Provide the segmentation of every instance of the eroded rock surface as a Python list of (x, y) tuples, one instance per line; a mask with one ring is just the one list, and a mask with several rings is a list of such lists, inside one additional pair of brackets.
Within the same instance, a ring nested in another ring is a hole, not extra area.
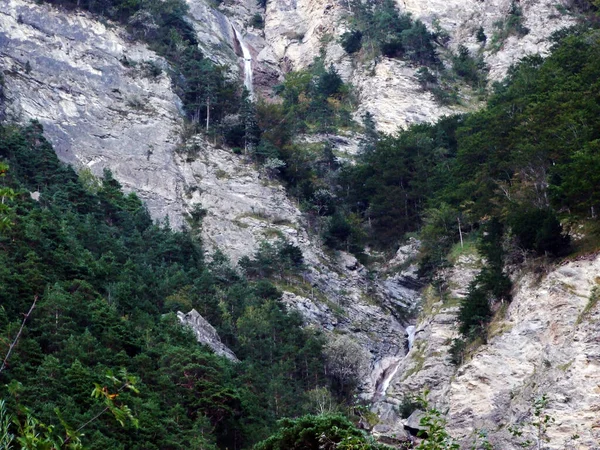
[(154, 78), (144, 70), (144, 63), (149, 62), (164, 66), (164, 61), (144, 46), (132, 42), (120, 29), (102, 24), (83, 14), (71, 14), (49, 6), (22, 0), (0, 0), (0, 66), (4, 74), (9, 102), (7, 113), (9, 119), (23, 120), (36, 119), (44, 126), (46, 136), (53, 144), (60, 159), (80, 168), (89, 167), (95, 175), (102, 175), (103, 168), (109, 168), (128, 191), (135, 190), (146, 203), (154, 218), (169, 216), (174, 226), (181, 224), (184, 207), (181, 201), (182, 187), (181, 173), (173, 158), (173, 152), (178, 142), (182, 122), (179, 109), (180, 101), (171, 89), (170, 79), (164, 73)]
[[(508, 425), (522, 424), (526, 438), (535, 439), (532, 410), (534, 401), (543, 395), (547, 396), (548, 404), (543, 412), (555, 420), (547, 429), (548, 443), (544, 443), (544, 448), (561, 449), (570, 445), (576, 448), (600, 448), (600, 302), (596, 301), (600, 284), (600, 255), (554, 267), (542, 280), (530, 273), (519, 280), (513, 301), (508, 308), (504, 321), (498, 325), (487, 345), (478, 350), (471, 360), (459, 368), (449, 388), (446, 400), (449, 409), (450, 429), (459, 439), (469, 436), (474, 428), (491, 430), (493, 442), (500, 448), (511, 449), (521, 448), (507, 430)], [(579, 438), (571, 440), (577, 434)]]
[[(429, 93), (421, 91), (415, 76), (416, 68), (405, 62), (379, 56), (376, 64), (372, 61), (361, 62), (348, 56), (339, 44), (339, 38), (349, 27), (347, 2), (326, 0), (274, 0), (268, 2), (266, 14), (265, 35), (269, 50), (280, 62), (283, 70), (306, 68), (320, 52), (325, 49), (326, 62), (334, 64), (344, 79), (355, 86), (359, 101), (358, 117), (367, 110), (374, 114), (379, 129), (391, 134), (401, 126), (422, 122), (431, 122), (442, 116), (461, 111), (464, 107), (440, 107)], [(550, 46), (548, 38), (552, 32), (573, 23), (573, 17), (559, 13), (556, 2), (552, 0), (531, 0), (518, 2), (523, 14), (523, 25), (530, 30), (526, 36), (511, 36), (491, 46), (494, 34), (499, 34), (495, 24), (507, 18), (511, 5), (511, 0), (497, 0), (481, 2), (476, 0), (453, 0), (449, 1), (433, 0), (404, 0), (397, 2), (399, 10), (412, 13), (414, 18), (422, 19), (431, 30), (435, 29), (434, 22), (450, 35), (449, 47), (455, 50), (459, 44), (464, 44), (474, 53), (481, 52), (490, 68), (490, 80), (499, 80), (505, 75), (508, 67), (526, 55), (547, 52)], [(488, 45), (484, 47), (476, 40), (476, 31), (482, 26), (488, 38)], [(478, 103), (473, 100), (465, 103)]]
[[(489, 340), (458, 368), (450, 363), (448, 351), (453, 338), (458, 337), (456, 318), (458, 308), (456, 300), (465, 295), (467, 286), (481, 264), (471, 257), (463, 257), (446, 277), (450, 282), (450, 300), (435, 302), (435, 292), (426, 292), (427, 303), (416, 328), (414, 346), (403, 361), (383, 400), (375, 406), (390, 434), (403, 430), (405, 422), (389, 413), (391, 406), (399, 404), (405, 395), (418, 394), (429, 390), (429, 401), (447, 415), (449, 432), (468, 448), (477, 430), (487, 430), (490, 442), (497, 448), (516, 450), (525, 439), (535, 440), (533, 404), (545, 394), (549, 402), (543, 412), (556, 421), (548, 426), (546, 443), (543, 448), (554, 449), (570, 448), (587, 449), (600, 448), (600, 425), (598, 413), (600, 409), (600, 344), (599, 335), (600, 314), (599, 301), (594, 302), (600, 289), (600, 256), (596, 255), (551, 268), (545, 275), (522, 274), (515, 281), (515, 294), (504, 317), (491, 325)], [(518, 426), (524, 433), (523, 438), (515, 438), (507, 429), (512, 426)]]

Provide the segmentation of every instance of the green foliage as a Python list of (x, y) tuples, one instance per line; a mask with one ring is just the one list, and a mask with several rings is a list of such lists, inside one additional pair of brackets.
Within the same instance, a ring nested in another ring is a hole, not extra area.
[[(436, 125), (417, 125), (393, 137), (389, 136), (378, 139), (373, 151), (364, 153), (356, 166), (343, 167), (341, 177), (342, 188), (340, 196), (353, 212), (359, 215), (368, 223), (371, 241), (383, 247), (393, 245), (401, 240), (404, 233), (418, 230), (427, 199), (444, 186), (445, 181), (449, 175), (447, 165), (456, 150), (455, 129), (462, 119), (457, 117), (442, 120)], [(455, 216), (442, 226), (445, 229), (457, 229), (450, 223), (457, 221)]]
[(480, 26), (478, 30), (477, 29), (476, 37), (477, 41), (481, 43), (485, 43), (487, 41), (487, 37), (484, 30), (483, 26)]
[(8, 412), (5, 400), (0, 400), (0, 448), (7, 450), (13, 448), (13, 444), (24, 450), (44, 450), (63, 449), (80, 450), (84, 448), (81, 439), (84, 435), (83, 430), (101, 417), (105, 412), (110, 412), (123, 428), (129, 421), (136, 429), (138, 422), (129, 407), (118, 399), (120, 392), (126, 389), (139, 395), (136, 385), (139, 381), (122, 369), (119, 379), (109, 373), (107, 377), (113, 385), (113, 389), (97, 384), (92, 393), (91, 397), (102, 399), (100, 406), (104, 406), (93, 417), (82, 424), (76, 429), (66, 422), (58, 408), (54, 409), (63, 430), (58, 431), (56, 426), (44, 424), (32, 414), (31, 410), (19, 404), (19, 393), (22, 388), (22, 384), (13, 380), (8, 388), (9, 393), (14, 397), (17, 405), (18, 413), (14, 415)]
[[(545, 60), (536, 56), (528, 57), (509, 71), (508, 80), (495, 86), (495, 93), (482, 111), (461, 117), (445, 118), (433, 125), (415, 125), (392, 136), (378, 138), (375, 145), (361, 156), (355, 166), (341, 168), (339, 192), (332, 191), (342, 202), (336, 206), (345, 213), (357, 214), (367, 232), (367, 243), (387, 247), (401, 241), (405, 233), (420, 230), (423, 243), (422, 274), (445, 262), (445, 252), (458, 240), (458, 219), (464, 233), (476, 231), (482, 223), (495, 216), (524, 242), (519, 244), (539, 253), (561, 254), (569, 249), (562, 233), (557, 212), (573, 218), (596, 217), (600, 208), (597, 147), (600, 107), (594, 94), (600, 74), (600, 42), (596, 30), (573, 29), (561, 34), (550, 56)], [(418, 72), (423, 84), (436, 84), (436, 74), (429, 69)], [(469, 61), (468, 52), (463, 50), (463, 61)], [(496, 270), (496, 279), (506, 286)]]
[(419, 424), (425, 429), (419, 431), (419, 436), (424, 438), (415, 449), (420, 450), (460, 450), (459, 444), (446, 430), (446, 421), (439, 410), (433, 407), (430, 407), (423, 395), (421, 402), (424, 406), (426, 411)]
[(257, 29), (264, 29), (265, 24), (262, 15), (259, 13), (255, 13), (252, 17), (250, 21), (249, 25)]
[(486, 83), (486, 75), (487, 69), (482, 56), (473, 57), (464, 45), (459, 45), (457, 55), (453, 57), (453, 69), (457, 76), (459, 77), (469, 84), (475, 87), (480, 86), (484, 86)]
[(263, 241), (255, 253), (253, 259), (246, 256), (242, 257), (239, 264), (249, 278), (258, 278), (273, 277), (276, 275), (280, 278), (287, 274), (291, 274), (300, 270), (303, 266), (304, 261), (302, 252), (299, 247), (280, 238), (274, 243)]
[[(469, 287), (468, 295), (461, 302), (458, 316), (459, 324), (459, 330), (468, 342), (480, 337), (485, 339), (487, 325), (492, 317), (492, 304), (497, 301), (509, 301), (511, 297), (512, 282), (504, 272), (504, 252), (502, 244), (504, 229), (503, 224), (496, 218), (492, 218), (485, 226), (478, 247), (479, 252), (486, 260), (486, 264)], [(461, 361), (464, 351), (464, 344), (459, 340), (455, 340), (451, 351), (453, 362)]]
[(361, 253), (363, 246), (364, 236), (357, 224), (353, 224), (350, 220), (340, 213), (336, 213), (329, 218), (326, 223), (323, 234), (323, 240), (325, 244), (331, 248), (343, 250), (353, 253)]
[(331, 450), (337, 449), (344, 450), (385, 450), (389, 448), (383, 444), (379, 444), (370, 439), (343, 416), (329, 414), (316, 416), (309, 415), (294, 419), (284, 419), (279, 422), (279, 431), (264, 441), (255, 445), (254, 450)]
[(342, 34), (340, 38), (340, 43), (346, 52), (350, 54), (358, 52), (362, 47), (362, 32), (359, 30), (351, 30), (353, 31), (348, 31)]
[(289, 73), (282, 84), (276, 87), (276, 91), (283, 99), (284, 110), (282, 112), (286, 127), (293, 132), (313, 131), (318, 132), (327, 132), (339, 127), (346, 127), (352, 125), (350, 117), (351, 99), (348, 86), (344, 84), (333, 65), (326, 69), (321, 58), (317, 58), (309, 69)]
[(452, 340), (452, 344), (449, 350), (450, 358), (451, 363), (458, 366), (461, 365), (464, 361), (465, 352), (467, 347), (467, 340), (460, 338), (456, 338)]
[(358, 45), (362, 40), (362, 47), (376, 47), (383, 56), (403, 58), (419, 65), (437, 65), (438, 61), (434, 46), (437, 36), (426, 28), (425, 24), (419, 20), (413, 20), (410, 14), (400, 13), (394, 1), (388, 0), (371, 3), (364, 3), (357, 0), (352, 0), (350, 7), (353, 12), (356, 29), (352, 32), (345, 33), (342, 37), (342, 44), (348, 53), (353, 53), (359, 49)]
[[(206, 264), (200, 242), (190, 233), (172, 231), (167, 223), (153, 223), (143, 203), (133, 194), (125, 195), (109, 170), (101, 180), (87, 175), (80, 177), (59, 161), (37, 122), (24, 127), (0, 126), (0, 159), (3, 169), (2, 185), (13, 190), (11, 226), (0, 234), (0, 333), (5, 343), (15, 340), (23, 315), (37, 295), (38, 302), (4, 371), (0, 372), (0, 385), (23, 384), (18, 394), (19, 404), (29, 407), (36, 422), (21, 423), (39, 437), (64, 429), (62, 423), (87, 424), (80, 442), (91, 449), (124, 448), (153, 450), (160, 448), (246, 448), (270, 433), (279, 417), (297, 414), (307, 391), (326, 384), (321, 336), (301, 327), (302, 319), (279, 303), (281, 293), (258, 273), (246, 279), (218, 252)], [(218, 330), (221, 337), (242, 361), (233, 368), (232, 363), (199, 346), (191, 334), (179, 325), (171, 310), (196, 308)], [(300, 249), (283, 241), (276, 244), (277, 262), (265, 276), (290, 276), (303, 266)], [(8, 412), (18, 411), (15, 397), (1, 391)], [(116, 427), (114, 419), (129, 424), (134, 415), (140, 427)], [(190, 219), (197, 231), (203, 213), (200, 208)], [(108, 379), (101, 375), (110, 370), (117, 374), (122, 367), (128, 372)], [(139, 379), (139, 396), (132, 391), (132, 375)], [(39, 190), (39, 201), (31, 199), (30, 192)], [(95, 386), (94, 398), (90, 398), (90, 386)], [(98, 400), (104, 402), (100, 409), (94, 408)]]
[(539, 254), (550, 254), (555, 256), (563, 254), (568, 250), (569, 244), (569, 237), (564, 235), (562, 227), (554, 211), (547, 209), (535, 209), (531, 210), (523, 209), (512, 211), (508, 218), (508, 222), (512, 232), (515, 236), (520, 247), (526, 250), (534, 251)]
[(532, 404), (531, 419), (524, 423), (517, 424), (509, 427), (509, 432), (518, 440), (518, 444), (523, 448), (529, 448), (534, 446), (541, 449), (544, 442), (550, 442), (546, 432), (550, 426), (555, 422), (554, 418), (546, 413), (547, 408), (549, 401), (546, 393), (534, 399)]
[(523, 25), (523, 14), (521, 6), (514, 0), (511, 3), (507, 16), (504, 19), (494, 23), (496, 29), (493, 34), (490, 45), (492, 51), (497, 51), (502, 48), (506, 39), (511, 35), (515, 35), (522, 37), (528, 34), (530, 30)]
[(409, 394), (404, 394), (398, 406), (398, 412), (401, 418), (406, 419), (415, 411), (419, 409), (423, 408), (422, 399), (416, 396)]

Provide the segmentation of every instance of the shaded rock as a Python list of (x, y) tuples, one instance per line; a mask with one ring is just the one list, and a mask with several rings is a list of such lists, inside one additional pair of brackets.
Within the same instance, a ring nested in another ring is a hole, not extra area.
[(421, 424), (421, 419), (427, 414), (421, 410), (415, 410), (404, 422), (403, 426), (411, 435), (416, 436), (418, 435), (419, 431), (423, 431), (428, 429)]

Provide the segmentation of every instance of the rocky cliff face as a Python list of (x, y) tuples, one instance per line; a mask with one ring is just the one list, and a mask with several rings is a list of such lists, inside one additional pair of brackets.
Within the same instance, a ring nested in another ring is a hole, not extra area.
[[(335, 65), (344, 79), (355, 86), (360, 104), (357, 117), (367, 110), (373, 114), (381, 130), (390, 133), (395, 132), (400, 126), (433, 120), (464, 108), (459, 106), (450, 108), (437, 106), (430, 94), (421, 90), (415, 78), (416, 69), (405, 62), (387, 58), (379, 58), (377, 64), (370, 62), (362, 63), (346, 54), (339, 44), (339, 38), (348, 28), (348, 3), (342, 1), (320, 0), (273, 0), (268, 2), (266, 13), (265, 38), (277, 59), (284, 63), (283, 68), (305, 68), (321, 50), (325, 51), (327, 61)], [(482, 26), (490, 41), (499, 28), (495, 25), (505, 19), (511, 7), (511, 0), (476, 1), (454, 0), (449, 1), (431, 0), (397, 0), (398, 8), (424, 21), (432, 30), (434, 21), (450, 35), (449, 47), (455, 49), (460, 44), (465, 44), (473, 53), (481, 52), (490, 68), (490, 80), (499, 80), (504, 76), (508, 67), (526, 55), (546, 52), (549, 47), (548, 38), (552, 32), (572, 23), (572, 18), (559, 14), (556, 2), (547, 0), (531, 0), (518, 2), (523, 11), (523, 25), (529, 29), (529, 33), (523, 37), (510, 36), (496, 49), (482, 47), (476, 40), (476, 31)]]
[[(486, 430), (494, 448), (509, 449), (523, 448), (519, 444), (528, 438), (536, 442), (534, 403), (545, 394), (548, 401), (542, 412), (554, 420), (548, 426), (543, 448), (553, 449), (566, 448), (591, 449), (600, 447), (600, 370), (599, 309), (600, 271), (600, 256), (596, 255), (549, 268), (545, 274), (526, 274), (517, 277), (515, 295), (503, 318), (493, 323), (488, 343), (480, 347), (458, 369), (449, 362), (448, 350), (452, 339), (456, 336), (456, 303), (452, 299), (462, 294), (455, 291), (446, 302), (436, 301), (433, 293), (416, 328), (415, 344), (404, 360), (387, 393), (388, 398), (378, 405), (380, 411), (389, 411), (387, 405), (398, 405), (406, 394), (422, 392), (429, 388), (431, 402), (447, 414), (449, 431), (466, 446), (471, 443), (477, 430)], [(468, 282), (478, 265), (460, 260), (454, 272), (448, 275), (449, 280)], [(393, 415), (384, 416), (387, 434), (402, 433), (406, 422)], [(515, 438), (508, 429), (517, 426), (524, 433), (522, 438)]]
[(175, 225), (181, 223), (184, 209), (181, 199), (183, 192), (181, 173), (174, 160), (173, 153), (178, 142), (182, 121), (179, 111), (179, 100), (171, 90), (169, 78), (164, 74), (153, 78), (143, 66), (149, 62), (164, 66), (163, 61), (145, 47), (132, 42), (120, 29), (102, 24), (83, 14), (68, 14), (50, 7), (26, 1), (0, 0), (0, 65), (4, 73), (9, 102), (7, 112), (9, 118), (19, 120), (37, 119), (41, 122), (61, 159), (79, 168), (87, 167), (100, 176), (104, 168), (110, 168), (127, 190), (135, 190), (146, 203), (154, 217), (170, 216)]

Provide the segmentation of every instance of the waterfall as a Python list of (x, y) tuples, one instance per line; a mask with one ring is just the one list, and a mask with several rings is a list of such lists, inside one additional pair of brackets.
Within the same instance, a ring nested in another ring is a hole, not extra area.
[(238, 41), (241, 48), (244, 61), (244, 84), (249, 93), (251, 101), (253, 98), (253, 93), (254, 95), (253, 86), (252, 59), (250, 51), (248, 47), (235, 27), (232, 24), (232, 28), (236, 39)]
[(380, 385), (376, 388), (375, 398), (380, 398), (385, 397), (386, 392), (392, 380), (396, 374), (400, 367), (401, 359), (392, 364), (384, 371), (383, 375), (384, 377)]
[[(376, 384), (375, 394), (372, 399), (376, 400), (385, 397), (388, 388), (392, 380), (400, 368), (401, 364), (400, 364), (406, 355), (398, 359), (388, 366), (381, 374), (379, 380)], [(411, 325), (406, 327), (405, 332), (406, 332), (408, 353), (411, 349), (414, 342), (416, 331), (416, 327)]]

